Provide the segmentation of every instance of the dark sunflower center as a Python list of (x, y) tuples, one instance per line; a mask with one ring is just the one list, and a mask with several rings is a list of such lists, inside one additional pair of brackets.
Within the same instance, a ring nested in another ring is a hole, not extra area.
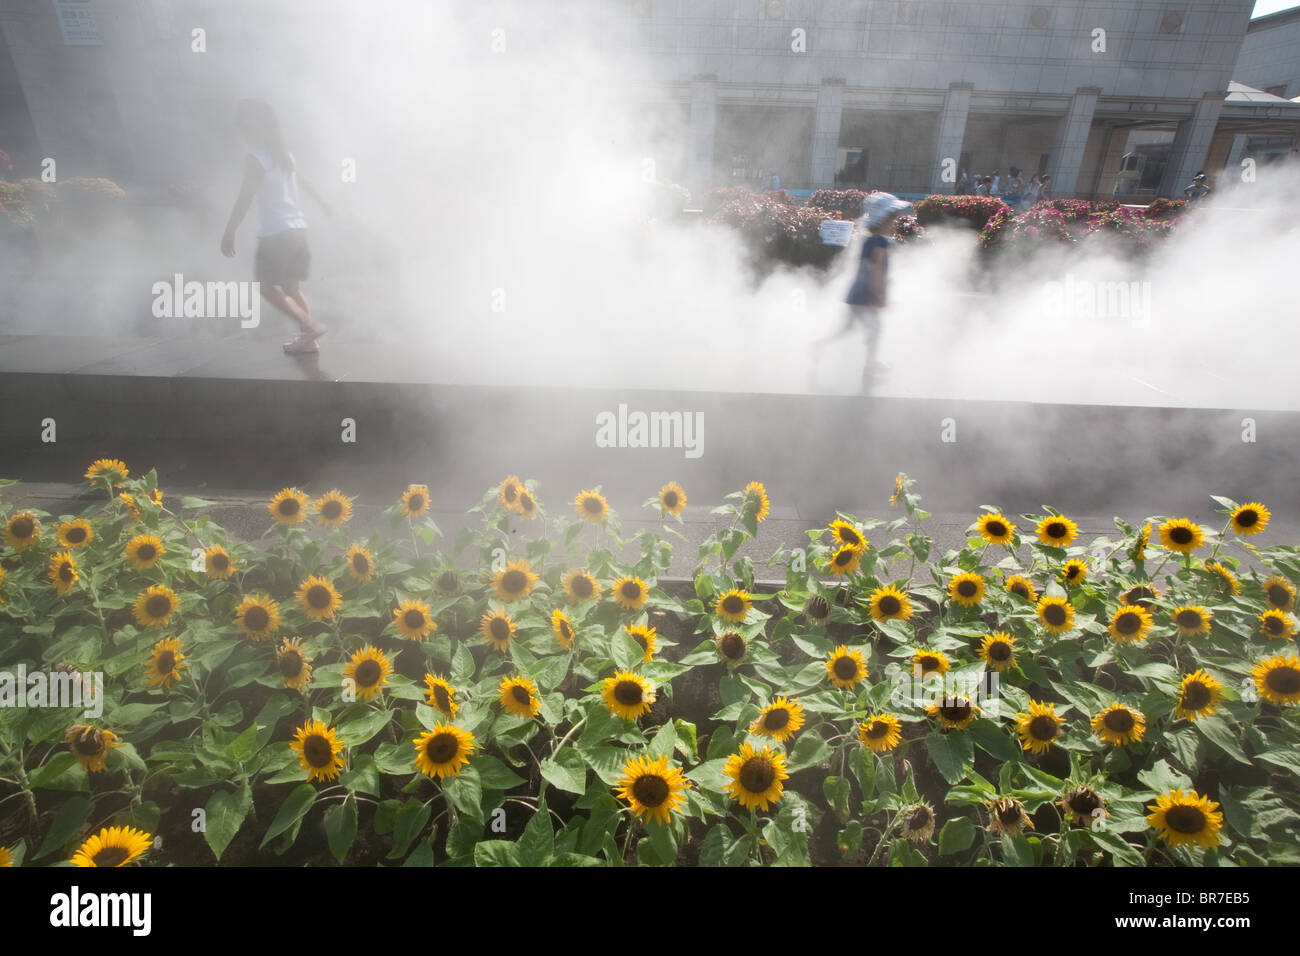
[(358, 553), (353, 555), (353, 568), (356, 573), (361, 574), (369, 572), (370, 564), (365, 555)]
[(1212, 698), (1211, 691), (1203, 684), (1198, 681), (1188, 684), (1183, 690), (1181, 702), (1185, 710), (1197, 711), (1209, 704)]
[(448, 690), (440, 685), (435, 685), (433, 692), (434, 699), (439, 710), (445, 713), (450, 710), (451, 700)]
[(977, 583), (968, 579), (964, 579), (957, 585), (957, 591), (960, 596), (967, 598), (973, 597), (977, 592)]
[(574, 578), (571, 583), (571, 589), (573, 594), (580, 599), (584, 599), (590, 597), (593, 592), (593, 585), (592, 580), (584, 575), (581, 575)]
[(424, 506), (424, 497), (419, 494), (412, 494), (408, 500), (408, 509), (411, 511), (419, 511)]
[(330, 765), (333, 761), (333, 749), (331, 743), (326, 737), (319, 735), (311, 735), (304, 740), (303, 751), (304, 757), (311, 766), (319, 768)]
[(1010, 645), (1004, 641), (998, 641), (993, 643), (989, 647), (988, 654), (990, 658), (996, 661), (1002, 662), (1010, 659), (1012, 655), (1012, 649)]
[(1130, 612), (1125, 612), (1117, 617), (1115, 624), (1117, 631), (1124, 634), (1133, 634), (1140, 630), (1141, 626), (1141, 619), (1136, 613)]
[(154, 618), (159, 618), (168, 615), (171, 611), (172, 607), (170, 599), (165, 595), (152, 595), (145, 601), (145, 610), (148, 615)]
[(1274, 607), (1283, 608), (1287, 606), (1290, 601), (1290, 593), (1286, 588), (1278, 584), (1274, 584), (1269, 587), (1267, 591), (1267, 596), (1269, 601)]
[(1027, 585), (1020, 581), (1013, 583), (1010, 589), (1011, 592), (1028, 599), (1029, 593)]
[(32, 535), (35, 527), (33, 519), (24, 516), (20, 516), (13, 519), (10, 523), (10, 529), (13, 536), (21, 539)]
[(873, 722), (866, 732), (866, 736), (875, 739), (879, 739), (888, 735), (890, 730), (890, 725), (883, 721), (878, 720)]
[(623, 597), (629, 600), (635, 600), (640, 598), (641, 594), (641, 589), (639, 584), (634, 581), (624, 582), (621, 588), (621, 593)]
[(839, 538), (845, 543), (851, 546), (856, 546), (861, 543), (861, 537), (852, 528), (842, 527), (839, 530)]
[(504, 619), (500, 617), (495, 617), (490, 620), (489, 625), (489, 629), (492, 636), (495, 640), (500, 641), (507, 640), (510, 635), (510, 630), (508, 622)]
[(766, 792), (772, 785), (776, 778), (775, 769), (765, 757), (753, 757), (746, 761), (739, 772), (739, 781), (744, 788), (751, 793), (761, 794)]
[(424, 627), (426, 623), (425, 617), (422, 611), (416, 608), (412, 608), (405, 611), (403, 617), (403, 622), (408, 628), (417, 629)]
[(1265, 683), (1268, 688), (1276, 693), (1283, 695), (1292, 695), (1300, 693), (1300, 670), (1289, 666), (1283, 666), (1272, 669), (1265, 678)]
[(1132, 730), (1135, 725), (1135, 719), (1131, 712), (1126, 709), (1121, 708), (1107, 712), (1103, 721), (1105, 727), (1110, 731), (1121, 734), (1125, 734)]
[(312, 608), (319, 609), (330, 607), (332, 596), (329, 588), (319, 584), (311, 587), (307, 592), (307, 599), (308, 603)]
[(667, 800), (671, 792), (670, 788), (666, 780), (658, 775), (646, 774), (637, 778), (632, 787), (632, 793), (638, 802), (648, 808), (654, 808), (659, 806)]
[(566, 641), (572, 640), (573, 634), (572, 630), (567, 620), (562, 619), (559, 623), (559, 631), (562, 638)]
[(1066, 612), (1063, 606), (1059, 604), (1050, 604), (1045, 607), (1043, 613), (1044, 620), (1049, 624), (1053, 626), (1060, 626), (1065, 623), (1067, 616)]
[(918, 662), (923, 674), (937, 669), (941, 666), (939, 658), (932, 655), (926, 655), (919, 658)]
[(1007, 526), (1000, 521), (987, 521), (986, 528), (990, 535), (996, 537), (1000, 537), (1007, 534)]
[(520, 492), (519, 499), (520, 506), (525, 512), (533, 510), (534, 505), (533, 498), (526, 492)]
[(519, 685), (513, 685), (511, 688), (511, 695), (516, 702), (522, 705), (529, 705), (531, 700), (530, 693), (526, 688)]
[(122, 865), (129, 856), (128, 849), (116, 846), (101, 848), (92, 858), (96, 867), (116, 867)]
[(290, 516), (298, 514), (300, 509), (300, 504), (296, 498), (285, 498), (278, 504), (278, 510), (281, 515)]
[(842, 567), (851, 563), (853, 559), (853, 552), (847, 549), (843, 549), (835, 554), (833, 561), (836, 565)]
[(763, 724), (766, 729), (773, 731), (778, 731), (784, 729), (790, 722), (790, 712), (784, 708), (775, 708), (767, 712), (764, 718)]
[(65, 539), (71, 543), (80, 543), (84, 541), (86, 537), (85, 529), (78, 527), (72, 527), (65, 532)]
[(603, 510), (603, 505), (599, 499), (592, 497), (588, 497), (583, 499), (583, 508), (588, 514), (597, 515), (601, 514)]
[(431, 737), (425, 746), (425, 753), (429, 760), (436, 764), (446, 763), (454, 758), (459, 750), (459, 741), (454, 734), (444, 732)]
[(618, 682), (614, 687), (613, 695), (618, 702), (626, 706), (636, 705), (642, 703), (642, 688), (636, 681), (624, 680)]
[(94, 756), (103, 752), (104, 748), (100, 734), (93, 732), (83, 733), (74, 740), (74, 748), (80, 754), (87, 756)]
[(809, 615), (815, 618), (820, 619), (827, 617), (830, 611), (830, 605), (826, 598), (820, 595), (815, 595), (807, 602), (807, 611)]
[(1010, 825), (1019, 821), (1021, 816), (1021, 808), (1013, 803), (998, 806), (997, 813), (1000, 822), (1005, 825)]
[(881, 613), (888, 615), (897, 614), (901, 609), (901, 603), (897, 597), (893, 595), (885, 595), (879, 599), (878, 606)]
[(355, 677), (359, 686), (370, 687), (377, 683), (382, 673), (382, 669), (379, 663), (371, 658), (359, 663), (355, 670)]
[(441, 574), (438, 579), (437, 584), (440, 589), (444, 591), (454, 591), (458, 589), (459, 585), (459, 578), (454, 572), (448, 571)]
[(674, 509), (677, 507), (679, 499), (677, 492), (673, 491), (667, 491), (663, 497), (662, 504), (668, 509)]
[(1061, 522), (1051, 522), (1046, 527), (1046, 533), (1049, 538), (1061, 538), (1066, 536), (1067, 532), (1067, 528), (1065, 524)]
[(1057, 722), (1049, 715), (1040, 715), (1033, 718), (1027, 726), (1031, 737), (1038, 741), (1050, 741), (1056, 738), (1058, 731)]
[(939, 707), (939, 713), (947, 720), (953, 722), (962, 721), (972, 715), (972, 705), (968, 702), (959, 702), (951, 704), (945, 705)]
[(631, 635), (643, 651), (648, 647), (646, 636), (640, 633), (632, 633)]
[(157, 659), (156, 666), (158, 673), (164, 675), (169, 674), (175, 669), (175, 656), (172, 651), (166, 650), (159, 654)]
[(1150, 588), (1138, 586), (1130, 589), (1125, 595), (1125, 599), (1127, 603), (1137, 603), (1143, 600), (1151, 600), (1156, 596)]
[(137, 558), (142, 561), (153, 561), (157, 556), (157, 550), (152, 544), (144, 543), (137, 548)]
[(60, 580), (66, 583), (70, 583), (74, 577), (74, 573), (72, 564), (68, 562), (64, 562), (59, 566), (58, 575)]
[(279, 670), (284, 678), (292, 679), (298, 675), (303, 667), (303, 662), (301, 656), (297, 651), (290, 650), (283, 653), (279, 659)]
[(922, 807), (918, 807), (909, 814), (907, 821), (907, 825), (908, 829), (914, 831), (924, 829), (930, 822), (932, 818), (931, 813), (928, 808)]
[(733, 632), (729, 632), (721, 639), (721, 648), (723, 655), (730, 659), (737, 660), (743, 657), (746, 651), (746, 644), (744, 638), (740, 635)]
[(1076, 578), (1082, 574), (1083, 568), (1078, 565), (1070, 565), (1067, 569), (1067, 578), (1072, 579)]
[(1282, 618), (1278, 617), (1269, 617), (1264, 619), (1264, 626), (1271, 634), (1279, 634), (1284, 632), (1285, 628), (1285, 624)]
[(1165, 821), (1168, 827), (1176, 832), (1186, 834), (1198, 834), (1205, 828), (1207, 821), (1205, 814), (1199, 807), (1180, 805), (1169, 808), (1165, 814)]
[(269, 625), (269, 615), (266, 609), (258, 605), (250, 606), (245, 612), (244, 619), (245, 626), (252, 630), (263, 630)]
[(509, 593), (517, 593), (523, 591), (527, 584), (527, 578), (523, 571), (512, 569), (505, 572), (502, 578), (502, 586), (503, 590)]
[(1244, 509), (1237, 514), (1236, 523), (1241, 527), (1252, 527), (1259, 521), (1259, 515), (1254, 509)]
[(504, 490), (504, 496), (507, 502), (513, 502), (519, 496), (519, 488), (515, 485), (511, 484), (506, 486)]
[(1091, 816), (1092, 812), (1101, 806), (1101, 798), (1095, 791), (1084, 789), (1076, 791), (1069, 796), (1067, 803), (1070, 809), (1075, 813), (1081, 816)]
[(1190, 528), (1179, 526), (1170, 530), (1169, 535), (1171, 540), (1175, 543), (1181, 545), (1189, 544), (1193, 539), (1193, 534)]
[(735, 595), (728, 595), (723, 599), (722, 608), (725, 613), (734, 615), (740, 613), (744, 607), (744, 603), (742, 599)]
[(1184, 609), (1177, 614), (1176, 621), (1179, 626), (1188, 629), (1196, 629), (1200, 627), (1202, 622), (1202, 618), (1198, 612), (1188, 609)]
[(335, 499), (330, 499), (321, 506), (320, 514), (328, 520), (333, 520), (341, 517), (343, 511), (341, 502)]
[(228, 569), (230, 564), (228, 556), (222, 553), (218, 553), (211, 556), (211, 563), (214, 570), (219, 571), (224, 571)]
[(842, 680), (851, 680), (857, 677), (858, 673), (858, 668), (855, 660), (847, 656), (843, 656), (836, 659), (833, 665), (835, 676)]

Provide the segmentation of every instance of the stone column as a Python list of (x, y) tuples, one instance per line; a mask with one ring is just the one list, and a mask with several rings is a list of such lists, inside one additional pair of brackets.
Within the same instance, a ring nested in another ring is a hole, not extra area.
[[(939, 116), (935, 141), (935, 147), (930, 184), (931, 193), (952, 194), (956, 182), (944, 182), (942, 178), (945, 159), (959, 164), (973, 89), (973, 84), (968, 82), (952, 82), (949, 86), (942, 111)], [(957, 168), (955, 175), (961, 173)]]
[(1176, 133), (1166, 171), (1158, 190), (1158, 196), (1173, 198), (1183, 198), (1182, 190), (1190, 183), (1197, 172), (1204, 170), (1209, 178), (1212, 170), (1205, 169), (1208, 153), (1227, 92), (1211, 91), (1205, 93), (1197, 103), (1190, 118), (1181, 122)]
[(1246, 153), (1249, 136), (1242, 134), (1232, 136), (1232, 143), (1224, 167), (1225, 174), (1240, 177), (1242, 160), (1246, 157)]
[(845, 83), (844, 78), (828, 77), (823, 80), (819, 89), (815, 110), (811, 155), (811, 169), (809, 179), (812, 188), (833, 188), (837, 163), (842, 114), (842, 106)]
[(713, 185), (714, 153), (714, 142), (717, 114), (717, 77), (713, 74), (699, 74), (693, 78), (691, 92), (690, 136), (691, 142), (689, 188), (692, 194), (692, 204), (698, 207), (703, 201), (704, 196)]
[(1048, 189), (1053, 198), (1071, 198), (1078, 190), (1078, 183), (1087, 142), (1090, 134), (1097, 101), (1102, 89), (1098, 87), (1081, 87), (1076, 90), (1066, 114), (1061, 120), (1054, 140), (1048, 171), (1053, 177)]

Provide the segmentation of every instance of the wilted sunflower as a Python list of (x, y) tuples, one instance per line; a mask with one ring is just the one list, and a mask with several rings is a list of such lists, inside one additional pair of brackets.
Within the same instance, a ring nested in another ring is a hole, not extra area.
[(393, 611), (395, 628), (403, 638), (415, 641), (422, 640), (438, 628), (430, 614), (430, 609), (426, 603), (415, 600), (405, 600)]
[(140, 521), (140, 514), (139, 507), (134, 497), (125, 492), (118, 493), (118, 500), (122, 502), (124, 508), (132, 521), (136, 522)]
[(39, 521), (31, 512), (20, 512), (11, 515), (5, 525), (3, 535), (5, 543), (16, 551), (22, 552), (38, 544), (41, 536), (41, 526)]
[(1252, 502), (1240, 506), (1232, 512), (1229, 521), (1231, 527), (1238, 535), (1248, 536), (1260, 533), (1265, 530), (1271, 516), (1270, 512), (1262, 503)]
[(904, 838), (910, 842), (918, 844), (926, 843), (932, 836), (935, 828), (936, 820), (933, 810), (928, 803), (923, 802), (906, 808), (903, 812), (903, 827), (902, 831)]
[(153, 645), (150, 659), (145, 668), (148, 686), (152, 687), (161, 685), (165, 690), (171, 683), (180, 681), (180, 671), (186, 667), (183, 663), (185, 656), (181, 651), (181, 641), (174, 637), (168, 637), (157, 642)]
[(832, 653), (826, 663), (828, 677), (837, 688), (850, 689), (867, 677), (867, 667), (862, 654), (858, 648), (849, 649), (844, 645), (838, 645)]
[(852, 524), (842, 519), (838, 518), (830, 523), (829, 530), (838, 546), (842, 548), (846, 547), (858, 551), (864, 551), (870, 544)]
[(1093, 732), (1105, 742), (1118, 746), (1122, 746), (1141, 741), (1145, 730), (1145, 715), (1140, 711), (1114, 702), (1092, 718), (1091, 725)]
[(719, 596), (715, 604), (715, 613), (722, 618), (732, 623), (740, 624), (744, 622), (752, 605), (749, 593), (743, 590), (732, 589)]
[(165, 585), (154, 585), (139, 594), (133, 608), (135, 619), (141, 627), (161, 628), (166, 626), (170, 617), (178, 608), (179, 604), (175, 592)]
[(827, 564), (827, 570), (838, 577), (844, 577), (852, 574), (857, 570), (863, 553), (862, 549), (852, 547), (844, 544), (836, 550), (829, 558)]
[(1239, 580), (1231, 570), (1221, 563), (1216, 561), (1208, 561), (1204, 564), (1206, 570), (1217, 576), (1217, 581), (1221, 588), (1234, 596), (1239, 595), (1241, 590)]
[(352, 679), (358, 700), (367, 700), (380, 693), (383, 686), (387, 684), (387, 678), (393, 671), (391, 663), (384, 654), (372, 646), (368, 646), (352, 655), (348, 663), (343, 670), (344, 677)]
[(342, 606), (342, 599), (331, 583), (325, 578), (313, 575), (308, 577), (297, 590), (296, 595), (307, 617), (315, 622), (330, 619)]
[(1039, 596), (1034, 584), (1027, 578), (1019, 574), (1007, 576), (1004, 587), (1007, 592), (1015, 594), (1034, 604), (1038, 602)]
[(220, 544), (214, 544), (205, 550), (204, 555), (205, 572), (208, 576), (222, 580), (226, 580), (233, 576), (235, 570), (233, 561), (231, 557)]
[(1160, 526), (1159, 531), (1161, 542), (1166, 549), (1183, 554), (1190, 554), (1204, 544), (1204, 533), (1201, 527), (1187, 519), (1170, 519)]
[(968, 697), (960, 695), (949, 695), (926, 706), (926, 713), (933, 718), (937, 718), (944, 729), (961, 730), (967, 727), (980, 712), (980, 708)]
[(1131, 587), (1119, 596), (1120, 604), (1140, 606), (1150, 612), (1154, 612), (1156, 606), (1154, 602), (1160, 598), (1161, 594), (1160, 590), (1151, 585), (1143, 584)]
[(133, 827), (103, 827), (99, 832), (85, 840), (71, 858), (71, 864), (78, 867), (121, 867), (135, 861), (153, 846), (153, 835)]
[(1300, 703), (1300, 657), (1293, 655), (1284, 657), (1280, 655), (1264, 660), (1251, 671), (1259, 694), (1276, 706), (1288, 706)]
[(877, 753), (886, 753), (894, 749), (901, 742), (902, 724), (895, 713), (877, 713), (866, 718), (858, 727), (858, 737), (862, 745)]
[(280, 624), (278, 604), (268, 596), (261, 594), (254, 596), (246, 596), (235, 609), (235, 619), (239, 633), (246, 635), (254, 642), (261, 642), (278, 631)]
[(570, 603), (580, 603), (600, 596), (601, 588), (598, 582), (584, 570), (570, 570), (563, 582), (563, 587)]
[(320, 720), (310, 720), (297, 730), (290, 746), (298, 755), (301, 769), (308, 771), (308, 782), (335, 779), (346, 764), (340, 754), (344, 746), (343, 742), (336, 737), (335, 730)]
[(944, 675), (950, 668), (950, 662), (947, 656), (941, 652), (925, 648), (921, 648), (916, 651), (913, 659), (911, 671), (913, 675), (922, 678), (932, 674)]
[(765, 487), (761, 482), (752, 481), (743, 489), (742, 512), (752, 514), (757, 522), (762, 522), (766, 519), (770, 511), (770, 504)]
[(1194, 845), (1208, 849), (1219, 845), (1223, 816), (1218, 810), (1219, 804), (1204, 797), (1194, 790), (1188, 793), (1177, 788), (1158, 796), (1153, 809), (1146, 817), (1148, 824), (1157, 831), (1159, 837), (1165, 840), (1172, 846)]
[(303, 693), (310, 682), (312, 669), (310, 665), (311, 657), (304, 653), (300, 637), (284, 638), (276, 653), (278, 670), (284, 687)]
[(348, 574), (355, 580), (364, 583), (369, 581), (373, 575), (375, 567), (373, 556), (366, 548), (354, 543), (350, 547), (346, 557)]
[(69, 743), (71, 751), (78, 759), (86, 771), (92, 773), (107, 771), (106, 758), (110, 750), (121, 746), (121, 743), (113, 732), (79, 724), (71, 727), (65, 737), (65, 742)]
[(473, 734), (448, 723), (438, 723), (431, 729), (414, 740), (415, 766), (422, 774), (440, 779), (450, 776), (457, 776), (475, 749)]
[(739, 632), (729, 631), (718, 635), (715, 639), (715, 647), (729, 668), (733, 668), (741, 663), (747, 658), (748, 644), (745, 638)]
[(1289, 611), (1294, 608), (1297, 592), (1296, 587), (1285, 577), (1275, 575), (1264, 581), (1262, 586), (1266, 599), (1272, 608), (1282, 611)]
[(1088, 566), (1086, 560), (1075, 558), (1065, 562), (1059, 574), (1062, 583), (1068, 585), (1076, 585), (1082, 583), (1087, 576)]
[(1221, 698), (1222, 683), (1200, 668), (1183, 679), (1177, 705), (1173, 712), (1176, 718), (1194, 721), (1214, 713)]
[(890, 498), (889, 503), (892, 508), (897, 506), (905, 490), (904, 477), (904, 473), (898, 473), (895, 479), (894, 490)]
[(1048, 515), (1039, 521), (1035, 530), (1039, 542), (1046, 545), (1063, 548), (1068, 547), (1079, 533), (1077, 524), (1064, 516)]
[(536, 684), (530, 679), (520, 676), (503, 677), (499, 686), (499, 701), (504, 711), (514, 716), (531, 717), (536, 715), (540, 707)]
[(449, 719), (453, 719), (460, 705), (455, 701), (456, 689), (444, 678), (431, 674), (426, 674), (425, 679), (426, 689), (425, 693), (427, 704), (441, 713)]
[(1097, 791), (1085, 786), (1077, 786), (1066, 792), (1056, 803), (1069, 822), (1091, 826), (1100, 816), (1109, 816), (1104, 797)]
[(997, 545), (1009, 545), (1013, 542), (1016, 529), (1015, 525), (999, 513), (986, 513), (977, 520), (978, 532), (988, 544)]
[(1117, 608), (1107, 628), (1118, 643), (1140, 643), (1145, 640), (1153, 626), (1153, 620), (1149, 611), (1138, 605), (1122, 605)]
[(1042, 598), (1037, 604), (1035, 609), (1040, 621), (1048, 632), (1054, 634), (1063, 634), (1074, 628), (1074, 607), (1066, 597), (1048, 595)]
[(601, 494), (595, 491), (582, 490), (574, 499), (573, 506), (578, 516), (584, 520), (594, 523), (603, 522), (607, 518), (609, 510), (606, 500)]
[(645, 606), (648, 595), (648, 589), (646, 585), (639, 577), (631, 576), (624, 576), (616, 580), (611, 591), (616, 604), (626, 610), (633, 611), (641, 610)]
[(1016, 637), (1006, 632), (996, 631), (986, 635), (983, 639), (977, 656), (985, 662), (989, 669), (1000, 672), (1016, 666), (1015, 651)]
[(113, 486), (120, 486), (129, 478), (128, 466), (120, 460), (112, 459), (99, 459), (92, 463), (85, 474), (85, 478), (93, 483), (97, 481), (106, 482)]
[(48, 568), (48, 576), (56, 588), (56, 593), (62, 595), (72, 588), (78, 579), (78, 574), (76, 564), (70, 551), (66, 551), (55, 554), (51, 559)]
[(510, 475), (501, 482), (498, 488), (498, 499), (507, 510), (513, 511), (517, 510), (519, 492), (524, 488), (518, 476)]
[(516, 626), (513, 620), (501, 610), (485, 613), (481, 619), (481, 631), (492, 649), (504, 654), (508, 652), (510, 644), (516, 633)]
[(552, 630), (557, 644), (564, 649), (569, 649), (573, 645), (575, 633), (571, 622), (561, 609), (556, 609), (552, 611), (551, 622)]
[(869, 596), (869, 613), (873, 619), (880, 620), (909, 619), (912, 614), (912, 607), (909, 597), (901, 590), (891, 585), (877, 587)]
[(1290, 639), (1295, 629), (1295, 620), (1281, 610), (1271, 609), (1259, 615), (1259, 630), (1271, 639)]
[(531, 566), (527, 560), (521, 558), (510, 560), (505, 567), (494, 572), (490, 582), (500, 600), (509, 603), (525, 598), (530, 594), (538, 578), (537, 574), (531, 571)]
[(675, 482), (669, 482), (660, 489), (658, 496), (660, 506), (662, 511), (675, 517), (680, 515), (687, 502), (687, 497), (681, 486)]
[(1188, 637), (1210, 633), (1213, 615), (1203, 606), (1185, 606), (1176, 608), (1171, 612), (1171, 616), (1178, 629), (1181, 636)]
[(333, 489), (317, 499), (313, 506), (317, 516), (317, 521), (320, 525), (331, 528), (336, 528), (349, 520), (352, 514), (352, 505), (350, 499), (337, 489)]
[(1014, 798), (1004, 797), (999, 799), (987, 801), (990, 812), (990, 829), (1003, 833), (1010, 837), (1016, 836), (1025, 828), (1034, 829), (1034, 825), (1028, 816), (1021, 801)]
[(526, 488), (521, 488), (518, 493), (517, 504), (517, 510), (521, 517), (531, 520), (535, 519), (539, 512), (538, 504), (533, 494)]
[(162, 541), (157, 536), (150, 534), (141, 534), (132, 538), (124, 548), (123, 555), (136, 570), (144, 570), (155, 566), (165, 552), (165, 548)]
[(308, 503), (308, 498), (306, 494), (295, 488), (284, 488), (274, 496), (268, 505), (268, 510), (273, 520), (282, 525), (293, 525), (302, 522)]
[(758, 717), (749, 725), (749, 733), (771, 737), (782, 743), (792, 738), (803, 725), (805, 720), (803, 708), (797, 699), (789, 699), (784, 695), (776, 697), (773, 701), (762, 708)]
[(624, 630), (642, 647), (644, 654), (642, 661), (647, 662), (651, 661), (658, 645), (656, 628), (649, 626), (637, 624), (624, 626)]
[(963, 572), (952, 577), (949, 584), (948, 592), (953, 601), (963, 607), (971, 607), (979, 604), (985, 594), (985, 583), (983, 577), (977, 573)]
[(430, 508), (428, 487), (424, 485), (411, 485), (403, 493), (401, 501), (401, 512), (406, 518), (411, 519), (423, 516)]
[(70, 522), (62, 523), (56, 527), (56, 537), (62, 546), (69, 549), (78, 549), (83, 547), (94, 538), (94, 533), (89, 523), (82, 519), (77, 519)]
[(831, 605), (827, 598), (820, 594), (814, 594), (809, 597), (804, 606), (804, 612), (812, 622), (823, 625), (829, 618), (831, 613)]
[(1054, 713), (1054, 704), (1030, 700), (1029, 712), (1015, 714), (1016, 731), (1022, 742), (1022, 748), (1035, 754), (1042, 754), (1049, 751), (1053, 742), (1060, 736), (1062, 720)]
[(656, 691), (653, 682), (630, 671), (618, 671), (611, 677), (604, 679), (601, 696), (603, 701), (611, 713), (628, 720), (635, 720), (649, 711), (656, 700)]
[(439, 596), (449, 598), (458, 596), (464, 587), (460, 574), (453, 569), (446, 569), (439, 573), (434, 580), (434, 589)]
[(630, 805), (634, 817), (642, 817), (659, 824), (668, 824), (671, 819), (671, 813), (679, 808), (688, 785), (679, 768), (671, 765), (667, 756), (661, 756), (653, 760), (645, 754), (628, 760), (624, 765), (615, 790), (618, 796)]
[(1133, 547), (1128, 552), (1135, 562), (1141, 562), (1145, 561), (1146, 551), (1150, 538), (1151, 527), (1149, 523), (1145, 523), (1140, 531), (1137, 533)]
[(765, 811), (779, 800), (783, 793), (783, 780), (788, 779), (785, 755), (766, 746), (759, 751), (747, 742), (742, 744), (739, 751), (728, 758), (722, 772), (732, 780), (724, 788), (746, 809)]

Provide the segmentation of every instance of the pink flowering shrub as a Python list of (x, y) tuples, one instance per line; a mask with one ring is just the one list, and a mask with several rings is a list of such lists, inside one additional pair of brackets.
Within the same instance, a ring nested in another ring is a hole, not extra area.
[(978, 230), (983, 229), (990, 220), (1000, 213), (1011, 211), (1009, 206), (997, 197), (965, 195), (959, 196), (933, 195), (920, 200), (916, 205), (916, 217), (920, 225), (927, 226), (942, 222), (962, 221), (969, 224)]

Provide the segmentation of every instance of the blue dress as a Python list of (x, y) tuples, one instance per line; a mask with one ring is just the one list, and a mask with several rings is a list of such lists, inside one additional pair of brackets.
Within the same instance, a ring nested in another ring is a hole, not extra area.
[(871, 234), (863, 244), (858, 272), (845, 301), (850, 305), (861, 306), (877, 306), (881, 304), (873, 293), (870, 281), (871, 257), (875, 249), (883, 247), (887, 249), (890, 243), (888, 237)]

